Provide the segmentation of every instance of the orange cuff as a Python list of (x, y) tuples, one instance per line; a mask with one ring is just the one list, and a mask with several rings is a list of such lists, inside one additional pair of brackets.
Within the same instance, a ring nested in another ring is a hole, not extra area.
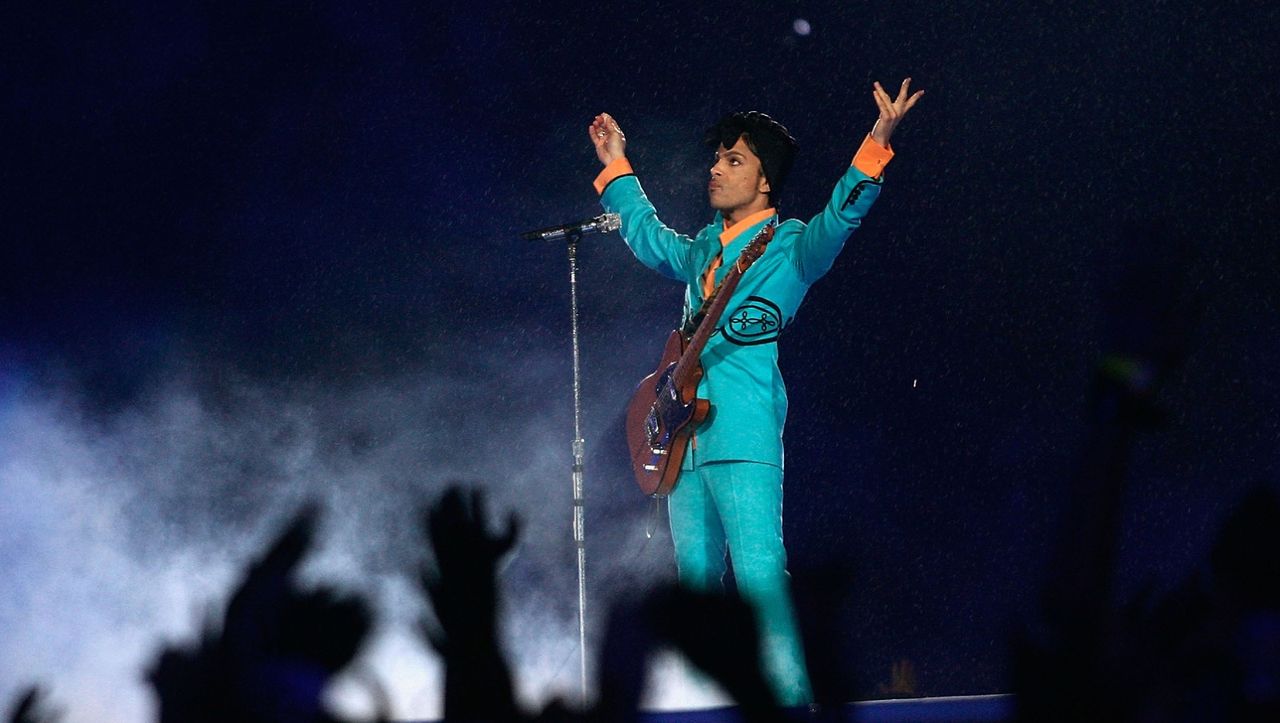
[(608, 184), (617, 178), (624, 175), (635, 174), (628, 160), (624, 156), (614, 160), (607, 165), (605, 167), (594, 180), (593, 184), (598, 194), (602, 194)]
[(869, 177), (876, 178), (882, 174), (884, 166), (893, 158), (894, 154), (891, 148), (881, 146), (868, 134), (852, 160), (852, 165)]

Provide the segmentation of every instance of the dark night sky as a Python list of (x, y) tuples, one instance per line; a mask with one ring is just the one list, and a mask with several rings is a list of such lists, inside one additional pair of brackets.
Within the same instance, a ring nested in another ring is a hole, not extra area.
[[(1003, 691), (1007, 630), (1029, 606), (1077, 441), (1089, 364), (1099, 351), (1101, 294), (1122, 265), (1171, 257), (1205, 305), (1190, 355), (1164, 391), (1172, 423), (1143, 442), (1136, 456), (1122, 556), (1122, 591), (1150, 580), (1165, 587), (1197, 566), (1222, 516), (1250, 482), (1275, 482), (1280, 466), (1276, 237), (1276, 5), (1240, 2), (873, 2), (681, 3), (604, 1), (588, 5), (468, 3), (122, 3), (4, 10), (0, 42), (4, 209), (0, 250), (0, 403), (13, 409), (55, 389), (90, 436), (153, 402), (178, 372), (205, 407), (240, 415), (235, 389), (392, 390), (404, 377), (468, 381), (447, 396), (441, 438), (475, 444), (476, 470), (502, 475), (493, 459), (539, 454), (516, 429), (534, 425), (565, 440), (556, 464), (568, 465), (567, 270), (562, 248), (515, 241), (517, 232), (597, 213), (590, 181), (599, 168), (584, 132), (593, 114), (608, 110), (623, 125), (638, 174), (667, 224), (690, 231), (707, 220), (701, 130), (728, 110), (761, 109), (784, 121), (802, 143), (783, 212), (805, 218), (817, 212), (875, 116), (870, 81), (893, 87), (907, 74), (928, 93), (897, 133), (884, 193), (829, 275), (815, 287), (781, 345), (789, 393), (786, 537), (801, 589), (826, 565), (853, 568), (852, 594), (840, 617), (860, 696), (872, 695), (896, 657), (916, 660), (924, 692), (946, 694)], [(591, 241), (581, 259), (592, 530), (646, 517), (646, 503), (625, 486), (620, 413), (631, 385), (649, 370), (678, 311), (680, 289), (639, 266), (615, 236)], [(336, 412), (317, 433), (335, 444), (379, 446), (378, 430)], [(593, 575), (608, 579), (627, 540), (590, 547)], [(1158, 218), (1170, 235), (1139, 244), (1123, 229)], [(234, 518), (244, 504), (233, 486), (210, 504)], [(533, 367), (526, 384), (486, 381)], [(797, 17), (813, 26), (807, 37), (792, 30)]]

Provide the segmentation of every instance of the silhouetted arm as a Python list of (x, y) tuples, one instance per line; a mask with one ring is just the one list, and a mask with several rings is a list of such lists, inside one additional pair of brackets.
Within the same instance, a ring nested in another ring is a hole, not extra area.
[(426, 513), (425, 528), (437, 561), (435, 571), (423, 569), (422, 582), (439, 622), (438, 630), (424, 624), (424, 634), (445, 660), (444, 718), (448, 720), (514, 720), (518, 714), (513, 693), (510, 673), (498, 642), (496, 564), (515, 544), (519, 528), (514, 517), (509, 519), (507, 529), (497, 536), (489, 532), (483, 494), (477, 489), (467, 496), (459, 487), (451, 487)]

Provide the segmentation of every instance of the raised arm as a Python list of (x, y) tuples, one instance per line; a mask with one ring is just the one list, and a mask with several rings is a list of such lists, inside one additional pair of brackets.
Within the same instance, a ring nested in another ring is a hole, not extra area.
[(837, 184), (826, 207), (810, 221), (794, 248), (792, 260), (807, 283), (814, 282), (829, 270), (850, 234), (857, 228), (878, 195), (883, 178), (883, 168), (894, 155), (889, 140), (900, 121), (922, 96), (924, 91), (909, 94), (910, 79), (903, 80), (897, 99), (890, 99), (878, 82), (873, 84), (873, 98), (879, 110), (879, 117), (855, 155), (849, 169)]
[(647, 266), (677, 281), (687, 282), (693, 273), (691, 257), (692, 239), (669, 228), (659, 220), (652, 204), (644, 193), (625, 155), (626, 139), (617, 122), (608, 113), (601, 113), (594, 118), (588, 128), (589, 137), (604, 168), (595, 180), (594, 184), (606, 211), (619, 213), (622, 218), (622, 237), (637, 259)]

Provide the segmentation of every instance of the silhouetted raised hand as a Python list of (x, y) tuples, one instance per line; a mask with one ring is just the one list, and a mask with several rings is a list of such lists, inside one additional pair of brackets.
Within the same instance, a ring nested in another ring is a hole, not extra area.
[(514, 545), (518, 535), (518, 521), (510, 516), (505, 532), (496, 535), (489, 532), (483, 492), (475, 489), (468, 493), (453, 485), (425, 514), (425, 532), (435, 555), (435, 569), (423, 568), (421, 582), (435, 612), (438, 627), (423, 622), (423, 634), (445, 660), (444, 716), (450, 720), (512, 720), (518, 717), (508, 668), (497, 639), (497, 605), (496, 570), (498, 562)]
[(207, 629), (200, 646), (194, 650), (166, 649), (148, 676), (160, 697), (160, 721), (329, 721), (332, 717), (322, 709), (321, 696), (330, 679), (353, 660), (371, 627), (371, 613), (364, 601), (323, 587), (304, 591), (293, 580), (296, 569), (310, 547), (317, 513), (310, 507), (301, 511), (256, 563), (252, 565), (230, 601), (221, 630)]

